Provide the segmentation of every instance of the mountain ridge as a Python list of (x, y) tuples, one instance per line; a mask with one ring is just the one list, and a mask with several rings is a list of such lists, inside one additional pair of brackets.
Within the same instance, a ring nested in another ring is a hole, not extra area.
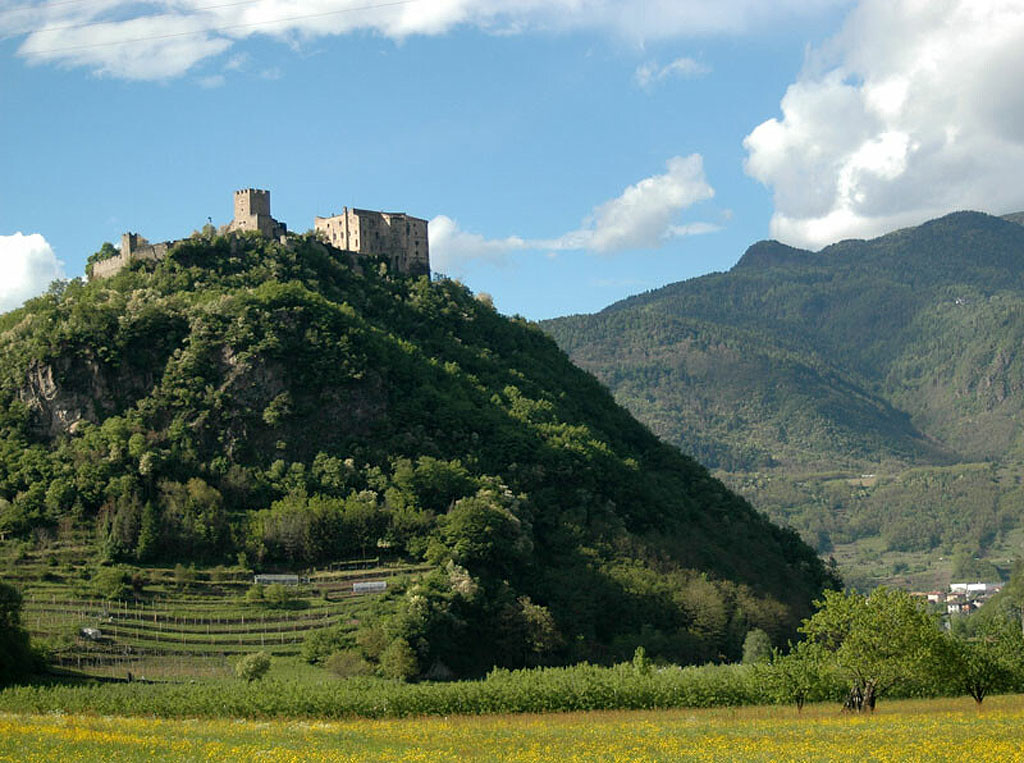
[[(666, 440), (695, 455), (735, 487), (750, 481), (728, 475), (770, 470), (778, 480), (816, 471), (877, 472), (881, 464), (892, 474), (911, 468), (1014, 458), (1024, 447), (1024, 227), (1020, 213), (1001, 218), (968, 210), (867, 240), (849, 239), (810, 253), (772, 240), (754, 243), (729, 271), (701, 276), (627, 298), (591, 315), (571, 316), (541, 323), (571, 357), (608, 385), (618, 399)], [(780, 504), (759, 502), (755, 491), (744, 494), (778, 521), (791, 521), (814, 543), (815, 531)]]

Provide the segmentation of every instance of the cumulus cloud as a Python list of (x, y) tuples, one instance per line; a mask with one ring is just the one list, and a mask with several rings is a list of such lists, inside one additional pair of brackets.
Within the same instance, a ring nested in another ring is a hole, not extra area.
[(0, 235), (0, 313), (19, 307), (24, 301), (45, 291), (52, 281), (63, 277), (62, 263), (58, 261), (51, 247), (41, 234), (24, 235), (19, 232), (12, 235)]
[(455, 220), (445, 215), (438, 215), (429, 221), (428, 227), (431, 256), (435, 268), (443, 272), (448, 268), (470, 260), (482, 260), (497, 264), (503, 264), (509, 252), (533, 248), (530, 243), (517, 236), (513, 236), (502, 239), (488, 239), (481, 235), (462, 230)]
[(40, 3), (0, 14), (0, 37), (25, 36), (18, 53), (32, 62), (84, 66), (104, 74), (133, 79), (159, 79), (179, 76), (204, 59), (219, 54), (246, 38), (259, 35), (295, 42), (364, 30), (397, 40), (414, 35), (437, 35), (465, 25), (495, 33), (512, 34), (536, 31), (592, 30), (635, 41), (707, 34), (739, 33), (846, 4), (849, 0), (721, 0), (713, 4), (700, 0), (398, 0), (256, 0), (244, 3), (211, 3), (207, 0), (151, 0), (143, 4), (130, 0), (93, 0), (87, 3)]
[(660, 66), (656, 61), (648, 62), (638, 66), (634, 74), (634, 79), (638, 86), (645, 90), (652, 90), (655, 85), (667, 79), (676, 77), (683, 78), (695, 78), (711, 73), (711, 68), (695, 59), (687, 57), (681, 57), (664, 66)]
[(815, 248), (845, 237), (869, 237), (957, 209), (972, 208), (999, 212), (1024, 207), (1024, 191), (1019, 180), (1024, 171), (1024, 91), (1018, 86), (1024, 67), (1024, 0), (936, 0), (924, 3), (913, 0), (862, 0), (837, 36), (809, 55), (804, 70), (781, 100), (782, 117), (766, 120), (745, 138), (747, 172), (771, 188), (775, 199), (772, 235), (791, 244)]
[(579, 250), (608, 254), (630, 250), (658, 248), (672, 238), (717, 231), (717, 226), (701, 222), (678, 224), (674, 221), (679, 213), (690, 206), (713, 197), (714, 191), (706, 179), (701, 155), (694, 154), (686, 157), (673, 157), (666, 162), (666, 173), (649, 177), (629, 186), (617, 197), (598, 205), (580, 227), (552, 239), (528, 239), (518, 235), (496, 240), (462, 230), (454, 220), (444, 215), (435, 218), (429, 223), (431, 258), (441, 272), (471, 260), (484, 260), (499, 264), (504, 263), (509, 253), (528, 250), (553, 252)]

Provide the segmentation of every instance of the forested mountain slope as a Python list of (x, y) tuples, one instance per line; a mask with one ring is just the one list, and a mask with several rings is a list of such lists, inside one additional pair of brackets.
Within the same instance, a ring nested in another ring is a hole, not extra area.
[(294, 236), (281, 245), (252, 235), (186, 240), (157, 265), (140, 263), (108, 280), (61, 285), (0, 319), (0, 529), (10, 541), (87, 529), (95, 539), (97, 559), (122, 562), (163, 560), (217, 563), (239, 556), (262, 569), (296, 569), (369, 553), (427, 559), (437, 570), (367, 634), (364, 650), (411, 649), (421, 672), (438, 666), (467, 676), (500, 665), (627, 657), (638, 644), (672, 659), (699, 661), (738, 653), (748, 627), (759, 627), (784, 640), (831, 577), (793, 531), (780, 530), (675, 448), (662, 443), (618, 405), (593, 377), (577, 369), (538, 327), (502, 317), (456, 282), (390, 276), (378, 263), (346, 261), (311, 238)]
[[(961, 212), (874, 239), (844, 241), (814, 253), (767, 241), (752, 245), (730, 272), (707, 275), (623, 300), (596, 314), (549, 320), (542, 325), (578, 364), (597, 375), (623, 403), (658, 434), (711, 467), (732, 473), (769, 471), (777, 478), (830, 470), (896, 474), (905, 468), (1018, 458), (1024, 437), (1024, 229), (1013, 215), (1003, 219), (976, 212)], [(826, 499), (811, 499), (820, 525), (829, 515)], [(780, 518), (785, 506), (758, 500), (754, 489), (755, 504)], [(818, 537), (807, 520), (794, 522), (810, 541)], [(1002, 525), (982, 531), (979, 536), (999, 534)], [(818, 548), (829, 549), (828, 531)], [(911, 546), (929, 547), (923, 538)], [(840, 500), (840, 514), (850, 503)]]

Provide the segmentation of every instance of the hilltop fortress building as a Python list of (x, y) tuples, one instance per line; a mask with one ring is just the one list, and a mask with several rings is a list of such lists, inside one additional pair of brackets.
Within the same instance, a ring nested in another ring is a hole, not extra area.
[[(413, 275), (430, 275), (427, 221), (401, 213), (386, 213), (345, 207), (342, 214), (328, 217), (314, 217), (315, 232), (323, 243), (336, 251), (384, 257), (393, 271)], [(287, 226), (270, 215), (270, 191), (250, 188), (234, 191), (234, 220), (219, 229), (220, 234), (254, 231), (267, 238), (286, 240)], [(120, 253), (114, 257), (93, 263), (89, 280), (111, 277), (135, 260), (159, 261), (177, 241), (170, 241), (153, 244), (137, 233), (126, 232), (122, 236)]]
[(364, 254), (375, 254), (386, 257), (399, 272), (418, 274), (429, 274), (427, 221), (401, 213), (385, 213), (345, 207), (342, 214), (315, 218), (315, 230), (325, 242), (338, 249)]

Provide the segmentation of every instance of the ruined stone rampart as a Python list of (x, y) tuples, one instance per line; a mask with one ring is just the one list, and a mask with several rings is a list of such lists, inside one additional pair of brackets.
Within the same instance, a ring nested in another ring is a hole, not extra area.
[[(345, 207), (342, 215), (315, 218), (315, 229), (322, 240), (337, 252), (378, 256), (384, 258), (394, 272), (425, 276), (430, 274), (427, 221), (401, 213), (378, 212)], [(268, 238), (285, 240), (287, 226), (270, 215), (270, 191), (250, 188), (236, 191), (234, 195), (234, 217), (232, 222), (218, 229), (221, 234), (255, 231)], [(120, 255), (91, 264), (90, 280), (111, 277), (135, 261), (161, 261), (177, 240), (152, 244), (138, 233), (123, 233)]]
[(90, 279), (107, 278), (112, 276), (135, 261), (157, 261), (163, 259), (174, 242), (162, 242), (155, 244), (151, 244), (143, 237), (135, 233), (124, 233), (122, 237), (122, 243), (120, 254), (111, 258), (93, 263)]

